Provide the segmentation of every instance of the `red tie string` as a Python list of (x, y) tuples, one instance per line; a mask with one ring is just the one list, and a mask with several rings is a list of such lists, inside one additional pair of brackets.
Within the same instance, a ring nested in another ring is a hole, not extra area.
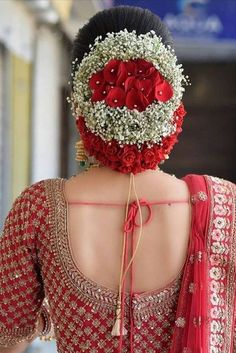
[[(128, 200), (127, 204), (129, 203), (131, 187), (132, 185), (134, 190), (136, 201), (132, 202), (126, 211), (126, 217), (124, 227), (124, 242), (123, 246), (122, 263), (121, 271), (122, 275), (119, 290), (119, 298), (121, 298), (121, 304), (120, 317), (121, 321), (120, 330), (119, 353), (122, 353), (123, 339), (124, 311), (125, 313), (125, 280), (130, 267), (131, 282), (130, 297), (130, 353), (133, 353), (134, 349), (133, 344), (133, 332), (134, 328), (133, 321), (133, 315), (132, 300), (134, 288), (134, 283), (133, 262), (139, 246), (142, 234), (143, 225), (147, 224), (151, 221), (152, 217), (152, 212), (151, 205), (147, 201), (143, 199), (139, 200), (136, 190), (134, 180), (134, 176), (135, 175), (131, 174), (131, 180)], [(128, 237), (131, 237), (131, 258), (127, 266), (127, 255), (128, 249), (127, 245), (128, 241)], [(143, 223), (142, 215), (141, 206), (146, 206), (148, 210), (148, 216), (145, 222)], [(134, 232), (136, 227), (140, 229), (138, 237), (136, 246), (134, 248)], [(136, 223), (136, 218), (139, 211), (140, 218), (140, 224)]]

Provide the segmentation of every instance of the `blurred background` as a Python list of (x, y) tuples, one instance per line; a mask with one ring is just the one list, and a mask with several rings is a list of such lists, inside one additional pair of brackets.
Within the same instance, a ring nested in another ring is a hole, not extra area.
[[(236, 12), (236, 0), (77, 0), (0, 0), (0, 230), (13, 201), (26, 186), (42, 179), (60, 177), (68, 177), (79, 172), (75, 156), (74, 145), (78, 137), (66, 98), (69, 94), (68, 82), (70, 78), (70, 58), (71, 44), (78, 29), (97, 11), (114, 6), (123, 5), (133, 5), (148, 8), (159, 15), (169, 27), (174, 37), (176, 52), (192, 82), (185, 95), (184, 101), (188, 114), (185, 121), (183, 135), (168, 161), (163, 165), (163, 169), (180, 177), (188, 173), (197, 173), (214, 175), (236, 182)], [(35, 341), (26, 353), (47, 352), (56, 352), (55, 344)]]

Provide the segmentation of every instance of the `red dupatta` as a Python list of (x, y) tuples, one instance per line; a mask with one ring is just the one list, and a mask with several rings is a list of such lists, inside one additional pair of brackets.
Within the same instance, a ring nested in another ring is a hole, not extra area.
[(192, 233), (189, 245), (189, 250), (183, 277), (176, 316), (176, 321), (170, 353), (233, 353), (234, 345), (234, 333), (235, 281), (235, 267), (236, 247), (235, 216), (235, 185), (222, 179), (207, 176), (187, 175), (183, 180), (187, 183), (191, 194), (192, 208)]

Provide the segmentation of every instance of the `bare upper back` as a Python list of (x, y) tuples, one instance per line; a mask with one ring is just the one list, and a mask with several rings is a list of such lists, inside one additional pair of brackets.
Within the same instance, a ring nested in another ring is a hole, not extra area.
[[(69, 205), (68, 225), (71, 251), (78, 267), (86, 276), (99, 284), (112, 289), (117, 289), (119, 277), (123, 235), (123, 226), (125, 218), (125, 207)], [(153, 217), (151, 222), (143, 227), (142, 240), (133, 265), (135, 274), (134, 291), (141, 292), (163, 287), (176, 277), (181, 270), (185, 261), (189, 239), (191, 216), (191, 208), (190, 203), (170, 204), (152, 206)], [(126, 204), (129, 182), (129, 176), (111, 170), (107, 168), (97, 168), (73, 177), (66, 181), (65, 192), (67, 201), (82, 201)], [(189, 200), (189, 191), (185, 182), (167, 174), (156, 171), (147, 171), (135, 176), (135, 183), (139, 199), (145, 199), (150, 202), (173, 200)], [(143, 220), (147, 215), (147, 209), (142, 207)], [(136, 199), (132, 190), (131, 201)]]

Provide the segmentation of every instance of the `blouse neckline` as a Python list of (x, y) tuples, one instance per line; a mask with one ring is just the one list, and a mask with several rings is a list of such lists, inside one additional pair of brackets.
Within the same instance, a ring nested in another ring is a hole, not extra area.
[[(67, 179), (64, 178), (47, 179), (44, 184), (49, 205), (49, 220), (51, 231), (51, 239), (53, 248), (53, 252), (61, 273), (62, 280), (66, 283), (68, 290), (78, 298), (92, 307), (94, 311), (100, 310), (104, 312), (114, 312), (117, 303), (118, 291), (111, 289), (99, 284), (86, 276), (78, 267), (73, 258), (70, 248), (68, 230), (68, 204), (65, 195), (65, 183)], [(125, 311), (129, 309), (130, 305), (134, 306), (133, 312), (138, 320), (143, 317), (145, 318), (152, 314), (161, 312), (165, 313), (167, 307), (172, 307), (176, 302), (181, 285), (183, 276), (189, 256), (189, 252), (191, 248), (191, 242), (193, 226), (193, 216), (190, 231), (189, 242), (186, 259), (181, 271), (176, 278), (164, 287), (148, 291), (133, 294), (132, 300), (130, 300), (130, 294), (125, 292), (125, 302), (126, 306)]]

